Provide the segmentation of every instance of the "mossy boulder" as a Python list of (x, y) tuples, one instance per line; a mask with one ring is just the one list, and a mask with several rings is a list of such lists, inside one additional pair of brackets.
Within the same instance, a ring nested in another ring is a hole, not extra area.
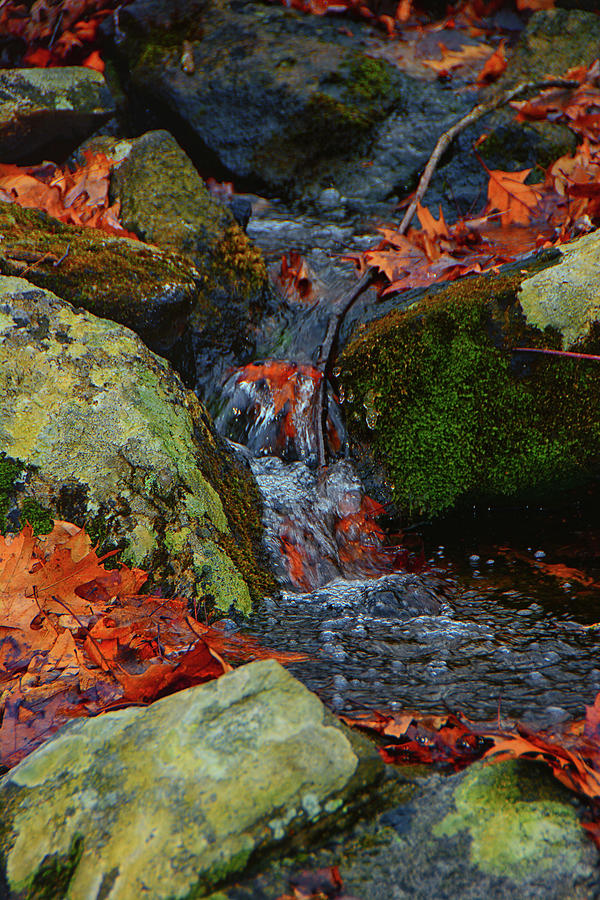
[(192, 162), (172, 136), (167, 131), (154, 131), (132, 140), (96, 139), (88, 146), (104, 150), (115, 162), (111, 178), (111, 200), (120, 200), (122, 224), (142, 239), (189, 259), (198, 273), (198, 295), (181, 341), (168, 355), (201, 397), (208, 401), (219, 389), (219, 374), (229, 366), (242, 365), (254, 358), (256, 329), (261, 317), (274, 301), (263, 256), (239, 226), (230, 210), (209, 193)]
[(0, 274), (7, 276), (25, 275), (29, 281), (98, 316), (110, 318), (135, 330), (152, 350), (166, 356), (185, 330), (190, 316), (199, 300), (200, 288), (200, 274), (190, 262), (179, 255), (133, 240), (114, 237), (96, 229), (66, 225), (36, 210), (24, 209), (13, 203), (0, 203)]
[[(436, 515), (460, 504), (554, 499), (563, 489), (584, 484), (600, 472), (600, 398), (597, 363), (540, 354), (514, 352), (516, 348), (600, 350), (600, 328), (589, 295), (597, 296), (600, 285), (593, 263), (600, 241), (598, 234), (568, 249), (562, 262), (537, 274), (537, 279), (552, 279), (559, 295), (563, 280), (570, 279), (573, 294), (579, 292), (579, 330), (573, 324), (577, 305), (570, 296), (570, 313), (564, 312), (565, 333), (577, 343), (565, 342), (557, 327), (561, 321), (555, 314), (542, 316), (535, 268), (544, 268), (541, 262), (518, 272), (464, 279), (424, 298), (407, 311), (394, 311), (355, 333), (340, 359), (349, 430), (360, 456), (374, 458), (382, 480), (390, 479), (396, 501), (403, 510)], [(539, 300), (533, 315), (531, 294)], [(573, 274), (579, 260), (579, 285)]]
[(115, 49), (129, 70), (132, 87), (154, 113), (165, 111), (178, 122), (181, 132), (195, 137), (198, 160), (208, 165), (211, 154), (238, 179), (243, 178), (296, 196), (316, 177), (326, 186), (337, 161), (350, 159), (373, 134), (376, 127), (394, 107), (399, 106), (407, 83), (393, 64), (364, 55), (359, 39), (340, 34), (336, 24), (300, 15), (281, 6), (251, 2), (232, 5), (224, 0), (208, 0), (176, 15), (167, 0), (138, 0), (122, 9), (119, 20), (120, 33), (115, 35)]
[(283, 844), (309, 844), (316, 831), (338, 826), (370, 800), (369, 796), (383, 776), (384, 767), (373, 744), (344, 728), (323, 706), (320, 700), (273, 660), (249, 664), (210, 683), (179, 692), (144, 708), (129, 708), (69, 724), (0, 780), (0, 840), (1, 878), (7, 900), (38, 896), (61, 900), (100, 896), (109, 900), (130, 900), (146, 895), (154, 900), (208, 896), (212, 888), (232, 880), (248, 866)]
[(40, 161), (45, 148), (57, 143), (67, 152), (101, 125), (115, 110), (115, 103), (102, 75), (87, 67), (64, 67), (60, 68), (0, 70), (0, 162)]
[(259, 565), (255, 553), (261, 539), (261, 507), (253, 476), (227, 450), (195, 395), (186, 390), (167, 362), (152, 353), (132, 331), (109, 320), (98, 318), (21, 279), (0, 277), (0, 510), (4, 528), (14, 532), (32, 517), (40, 530), (49, 530), (52, 518), (64, 519), (85, 527), (102, 549), (122, 548), (121, 560), (148, 570), (154, 586), (227, 611), (231, 604), (246, 612), (273, 584)]

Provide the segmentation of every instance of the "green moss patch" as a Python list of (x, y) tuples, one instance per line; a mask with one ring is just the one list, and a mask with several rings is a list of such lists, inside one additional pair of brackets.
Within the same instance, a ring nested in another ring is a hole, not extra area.
[(352, 341), (341, 358), (349, 424), (352, 436), (371, 445), (375, 456), (391, 479), (396, 500), (408, 511), (440, 514), (459, 502), (544, 495), (585, 481), (600, 465), (600, 396), (597, 386), (597, 371), (592, 365), (563, 358), (516, 356), (510, 352), (514, 346), (560, 347), (560, 336), (549, 329), (543, 332), (527, 327), (516, 298), (522, 275), (468, 278), (427, 299), (413, 310), (388, 314)]

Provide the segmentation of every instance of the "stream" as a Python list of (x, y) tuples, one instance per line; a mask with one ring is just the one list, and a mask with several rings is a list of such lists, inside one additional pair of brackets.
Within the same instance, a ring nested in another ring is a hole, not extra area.
[[(475, 720), (518, 719), (538, 728), (551, 726), (581, 715), (600, 689), (600, 664), (596, 652), (599, 630), (587, 627), (598, 621), (600, 518), (594, 496), (573, 504), (569, 514), (540, 509), (509, 509), (458, 515), (441, 523), (423, 523), (398, 537), (380, 528), (382, 507), (371, 501), (344, 449), (343, 404), (330, 400), (329, 406), (341, 447), (339, 458), (324, 471), (317, 470), (310, 398), (310, 366), (316, 362), (328, 304), (356, 279), (352, 266), (338, 258), (349, 249), (358, 249), (373, 241), (374, 222), (349, 225), (332, 218), (299, 217), (251, 196), (254, 213), (247, 230), (277, 273), (281, 256), (294, 248), (305, 257), (315, 298), (307, 305), (290, 298), (285, 366), (296, 365), (295, 447), (277, 445), (273, 404), (255, 380), (241, 384), (239, 372), (230, 376), (216, 423), (253, 470), (264, 499), (267, 550), (282, 590), (267, 600), (249, 621), (225, 619), (221, 626), (257, 637), (265, 647), (306, 653), (306, 660), (292, 664), (289, 669), (336, 712), (351, 714), (370, 709), (386, 710), (413, 709), (425, 713), (460, 712)], [(345, 327), (347, 332), (375, 300), (372, 292), (361, 299)]]

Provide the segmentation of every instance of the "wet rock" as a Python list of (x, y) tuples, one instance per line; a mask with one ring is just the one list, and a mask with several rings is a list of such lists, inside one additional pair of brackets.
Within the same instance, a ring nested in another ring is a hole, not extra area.
[[(131, 708), (72, 723), (16, 767), (0, 782), (0, 804), (7, 843), (2, 876), (7, 898), (34, 894), (41, 884), (46, 896), (95, 897), (99, 889), (107, 900), (129, 900), (147, 893), (155, 899), (209, 894), (211, 888), (231, 880), (264, 853), (295, 836), (298, 844), (318, 828), (347, 819), (383, 776), (383, 765), (373, 745), (345, 729), (325, 709), (319, 700), (274, 661), (249, 664), (206, 685), (185, 690), (143, 708)], [(155, 749), (140, 767), (140, 749)]]
[(102, 150), (117, 161), (111, 176), (111, 202), (118, 198), (121, 203), (121, 219), (125, 227), (147, 241), (188, 258), (200, 274), (198, 296), (180, 344), (169, 353), (169, 357), (203, 399), (213, 401), (220, 388), (220, 375), (228, 368), (254, 359), (256, 326), (267, 309), (274, 302), (269, 285), (266, 266), (261, 253), (244, 233), (230, 208), (222, 204), (208, 191), (190, 159), (167, 131), (154, 131), (132, 140), (101, 138), (90, 142), (90, 147)]
[(123, 547), (122, 560), (150, 571), (153, 584), (172, 593), (202, 599), (226, 611), (231, 604), (248, 613), (252, 597), (262, 596), (271, 583), (253, 555), (261, 534), (259, 498), (250, 474), (225, 448), (195, 395), (186, 390), (167, 362), (151, 353), (132, 331), (110, 321), (98, 318), (21, 279), (1, 277), (0, 282), (0, 422), (2, 508), (5, 527), (15, 531), (27, 520), (48, 531), (50, 518), (64, 519), (85, 527), (104, 549)]
[(526, 897), (538, 900), (568, 900), (596, 896), (600, 886), (597, 870), (598, 854), (579, 823), (577, 802), (541, 765), (514, 761), (495, 764), (475, 763), (464, 772), (446, 779), (434, 775), (407, 807), (399, 807), (397, 819), (393, 813), (383, 813), (382, 820), (390, 830), (377, 851), (349, 863), (344, 882), (351, 893), (383, 900), (396, 880), (398, 871), (402, 871), (402, 883), (398, 897), (419, 900), (434, 896), (460, 896), (470, 900), (483, 897), (511, 900)]
[(441, 611), (442, 603), (435, 591), (432, 584), (416, 575), (396, 575), (383, 577), (365, 591), (365, 610), (371, 615), (384, 618), (393, 618), (405, 616), (434, 615)]
[[(548, 287), (549, 302), (539, 296), (537, 277), (545, 284), (544, 268), (563, 257), (542, 258), (517, 272), (467, 279), (430, 294), (410, 310), (390, 313), (356, 334), (340, 358), (349, 432), (358, 454), (376, 465), (380, 481), (391, 480), (396, 501), (406, 510), (438, 514), (459, 503), (488, 503), (509, 498), (518, 502), (556, 499), (562, 490), (586, 483), (600, 468), (600, 402), (595, 373), (586, 362), (512, 351), (519, 347), (569, 349), (573, 336), (578, 336), (577, 349), (598, 353), (597, 305), (591, 298), (598, 272), (593, 259), (596, 240), (591, 236), (575, 243), (547, 285), (569, 278), (569, 284), (560, 289)], [(523, 294), (525, 308), (521, 303), (521, 284), (532, 281)], [(555, 308), (562, 300), (565, 304), (560, 320)], [(560, 321), (565, 335), (555, 330)]]
[[(422, 616), (434, 616), (440, 613), (444, 605), (444, 586), (434, 578), (404, 573), (398, 573), (375, 579), (351, 580), (337, 579), (307, 594), (296, 595), (296, 602), (301, 603), (312, 604), (330, 612), (335, 610), (337, 615), (364, 615), (393, 621)], [(286, 599), (291, 599), (291, 595), (285, 594)]]
[[(416, 171), (424, 164), (440, 126), (449, 125), (458, 108), (464, 112), (465, 100), (438, 88), (436, 104), (426, 83), (401, 73), (394, 64), (364, 54), (364, 39), (372, 30), (348, 18), (343, 34), (336, 23), (323, 17), (303, 16), (279, 6), (250, 3), (228, 4), (217, 0), (197, 5), (188, 15), (174, 16), (163, 1), (137, 0), (121, 10), (114, 43), (129, 68), (132, 86), (151, 110), (168, 109), (181, 131), (194, 139), (199, 164), (203, 147), (234, 175), (256, 185), (265, 184), (292, 197), (323, 202), (323, 190), (334, 187), (340, 198), (346, 197), (349, 210), (362, 210), (384, 201), (399, 189), (408, 190)], [(181, 61), (183, 40), (190, 41), (194, 65), (192, 73), (183, 71)], [(432, 134), (415, 125), (415, 115), (435, 104), (427, 120)], [(324, 202), (331, 205), (334, 195), (329, 195)], [(410, 129), (411, 140), (402, 140)], [(359, 164), (368, 161), (373, 170)]]
[(26, 275), (29, 281), (96, 315), (112, 319), (135, 330), (152, 350), (165, 356), (169, 353), (187, 327), (188, 319), (199, 300), (200, 288), (200, 275), (193, 265), (182, 256), (133, 240), (113, 237), (96, 229), (66, 225), (38, 211), (22, 208), (13, 203), (0, 203), (0, 230), (3, 236), (0, 246), (0, 274), (8, 276)]
[(102, 75), (84, 66), (45, 69), (20, 69), (0, 71), (0, 162), (40, 161), (46, 148), (58, 142), (66, 152), (101, 125), (115, 110), (114, 101)]

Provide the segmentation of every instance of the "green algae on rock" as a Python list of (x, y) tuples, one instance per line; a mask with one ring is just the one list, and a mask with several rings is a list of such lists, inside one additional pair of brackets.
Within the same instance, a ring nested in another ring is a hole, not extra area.
[[(144, 708), (129, 708), (69, 724), (0, 780), (2, 877), (10, 899), (29, 896), (43, 866), (61, 875), (60, 887), (46, 881), (46, 897), (69, 900), (100, 894), (107, 900), (127, 900), (147, 894), (155, 899), (203, 897), (214, 887), (231, 880), (261, 855), (294, 838), (299, 843), (359, 808), (382, 777), (384, 768), (376, 749), (365, 739), (344, 728), (313, 694), (274, 661), (254, 662), (205, 685), (184, 690)], [(140, 753), (151, 746), (153, 754), (140, 766)]]
[(148, 350), (134, 333), (120, 325), (73, 308), (70, 304), (22, 279), (4, 277), (0, 279), (0, 386), (0, 450), (4, 477), (2, 509), (4, 523), (14, 530), (26, 519), (32, 502), (53, 515), (86, 527), (103, 540), (104, 548), (121, 547), (123, 561), (149, 571), (154, 585), (225, 610), (232, 604), (249, 613), (252, 599), (262, 598), (273, 582), (257, 563), (261, 515), (259, 495), (251, 475), (228, 451), (196, 397), (183, 386), (168, 364)]
[(14, 203), (1, 203), (0, 208), (0, 231), (3, 237), (0, 247), (0, 275), (19, 276), (24, 272), (29, 281), (96, 315), (112, 319), (135, 330), (153, 350), (165, 355), (182, 333), (199, 297), (200, 276), (192, 264), (182, 256), (133, 240), (114, 237), (95, 229), (66, 225), (36, 210), (24, 209)]
[(69, 143), (73, 147), (97, 128), (115, 111), (114, 101), (102, 75), (87, 67), (61, 67), (46, 69), (35, 68), (31, 69), (0, 70), (0, 162), (20, 162), (42, 152), (44, 148), (59, 140), (62, 144)]
[[(507, 498), (524, 501), (556, 494), (564, 488), (584, 483), (600, 468), (600, 394), (594, 367), (579, 361), (512, 353), (514, 347), (561, 348), (561, 335), (550, 327), (542, 331), (526, 319), (519, 301), (521, 284), (527, 296), (527, 273), (466, 278), (426, 297), (406, 312), (394, 311), (356, 333), (340, 359), (349, 429), (358, 446), (363, 443), (392, 482), (395, 499), (404, 510), (436, 515), (462, 502), (492, 502)], [(581, 346), (597, 352), (599, 341), (596, 327), (590, 330)]]

